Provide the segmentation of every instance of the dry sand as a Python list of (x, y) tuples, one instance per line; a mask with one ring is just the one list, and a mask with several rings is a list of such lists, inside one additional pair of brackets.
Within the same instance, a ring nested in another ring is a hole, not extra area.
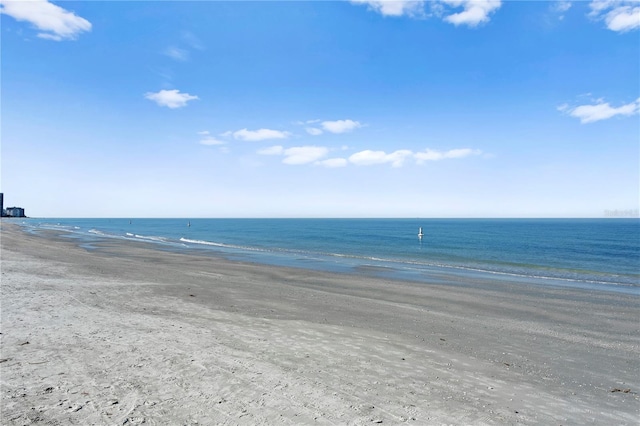
[(206, 255), (164, 252), (142, 244), (105, 241), (92, 250), (76, 247), (72, 241), (52, 234), (33, 236), (4, 221), (2, 225), (1, 280), (1, 424), (6, 425), (44, 424), (48, 425), (319, 424), (551, 424), (638, 424), (640, 413), (640, 298), (616, 294), (449, 277), (450, 285), (423, 284), (231, 262)]

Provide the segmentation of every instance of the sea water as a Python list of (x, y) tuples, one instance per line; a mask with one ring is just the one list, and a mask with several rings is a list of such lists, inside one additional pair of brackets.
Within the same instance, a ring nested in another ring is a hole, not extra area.
[[(615, 291), (640, 295), (640, 220), (636, 219), (26, 219), (21, 223), (32, 232), (44, 229), (56, 229), (86, 245), (104, 239), (148, 242), (160, 249), (200, 252), (204, 251), (236, 260), (338, 272), (367, 274), (432, 282), (434, 277), (444, 273), (480, 276), (513, 280), (521, 279), (542, 284)], [(418, 237), (419, 227), (423, 227), (424, 237)]]

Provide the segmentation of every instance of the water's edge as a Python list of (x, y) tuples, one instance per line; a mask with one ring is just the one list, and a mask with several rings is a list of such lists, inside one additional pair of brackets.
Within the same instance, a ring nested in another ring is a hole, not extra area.
[[(302, 250), (296, 246), (283, 247), (282, 241), (270, 246), (261, 242), (254, 244), (235, 244), (223, 241), (217, 242), (212, 238), (202, 239), (196, 237), (208, 236), (206, 232), (190, 230), (177, 232), (158, 229), (157, 220), (151, 220), (156, 228), (151, 230), (150, 221), (146, 230), (155, 232), (130, 232), (118, 222), (118, 232), (114, 232), (114, 227), (104, 226), (109, 223), (106, 219), (89, 220), (85, 219), (38, 219), (19, 222), (25, 231), (37, 234), (39, 230), (54, 230), (86, 248), (91, 248), (92, 243), (114, 239), (125, 241), (145, 242), (158, 249), (180, 252), (211, 253), (229, 260), (340, 273), (354, 274), (427, 283), (454, 284), (460, 280), (495, 280), (575, 289), (605, 291), (640, 296), (640, 287), (632, 281), (633, 276), (625, 282), (615, 282), (616, 275), (601, 273), (605, 281), (595, 279), (545, 276), (532, 269), (522, 272), (508, 270), (490, 270), (482, 265), (445, 263), (441, 262), (416, 260), (409, 257), (405, 259), (381, 256), (372, 256), (347, 250)], [(180, 224), (191, 223), (185, 219), (176, 219)], [(330, 248), (340, 248), (339, 240)], [(163, 226), (170, 226), (173, 222), (161, 222)], [(325, 238), (335, 238), (330, 231)], [(324, 235), (316, 235), (312, 238), (323, 239)], [(121, 219), (126, 227), (128, 220)]]

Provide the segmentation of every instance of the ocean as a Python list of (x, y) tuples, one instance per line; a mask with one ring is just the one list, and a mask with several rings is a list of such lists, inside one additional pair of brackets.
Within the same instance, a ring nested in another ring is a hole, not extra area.
[[(345, 273), (355, 273), (432, 283), (436, 277), (462, 275), (593, 290), (612, 291), (640, 295), (640, 220), (636, 219), (26, 219), (20, 222), (30, 233), (48, 229), (58, 230), (88, 248), (95, 242), (105, 239), (148, 242), (163, 250), (203, 252), (241, 261)], [(425, 235), (421, 238), (417, 237), (421, 226)]]

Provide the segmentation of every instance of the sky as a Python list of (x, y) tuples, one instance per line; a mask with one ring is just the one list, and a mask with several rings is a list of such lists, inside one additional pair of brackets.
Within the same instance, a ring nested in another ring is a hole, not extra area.
[(31, 217), (452, 217), (602, 217), (638, 214), (640, 199), (640, 4), (638, 0), (552, 1), (456, 0), (420, 1), (179, 1), (92, 1), (0, 0), (1, 182), (6, 206), (21, 206)]

